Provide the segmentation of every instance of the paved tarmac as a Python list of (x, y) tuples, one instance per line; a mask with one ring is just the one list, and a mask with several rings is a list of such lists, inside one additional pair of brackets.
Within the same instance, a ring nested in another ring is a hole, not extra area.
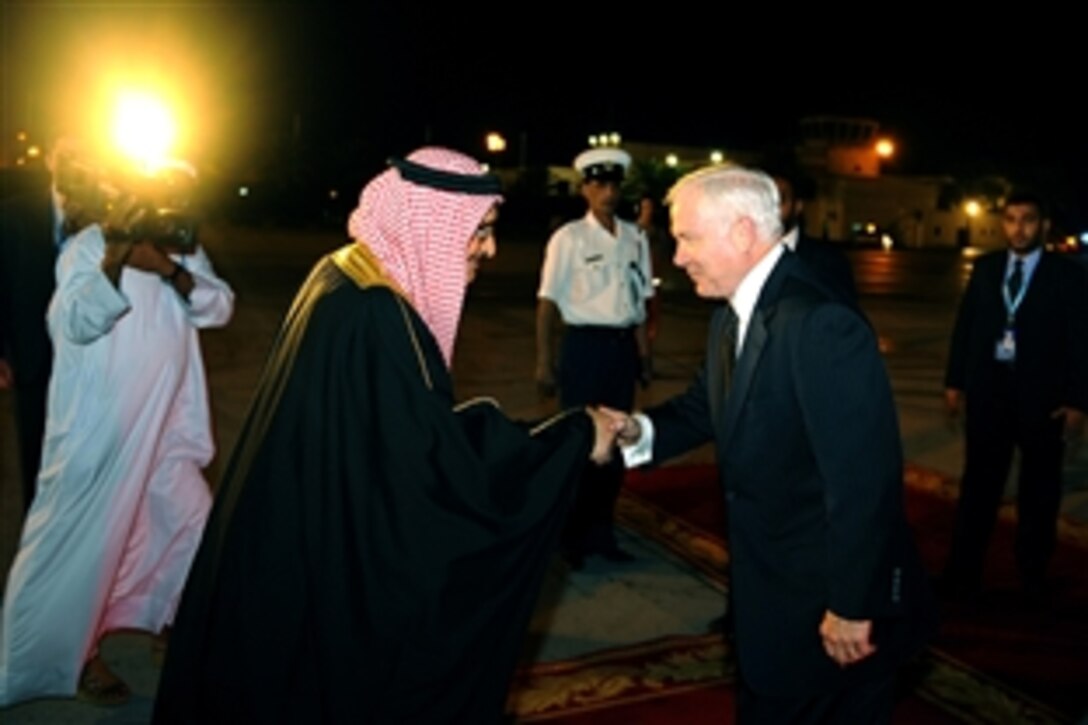
[[(943, 419), (941, 395), (943, 367), (957, 299), (969, 270), (970, 256), (954, 252), (852, 250), (848, 252), (857, 274), (862, 305), (879, 336), (898, 403), (906, 460), (957, 477), (962, 463), (962, 441)], [(206, 473), (213, 486), (237, 436), (265, 356), (293, 294), (318, 256), (344, 243), (338, 231), (217, 227), (202, 230), (202, 238), (220, 274), (236, 288), (236, 316), (227, 328), (202, 335), (220, 455)], [(539, 240), (500, 241), (499, 257), (485, 265), (469, 295), (454, 363), (454, 376), (459, 399), (485, 395), (497, 398), (512, 418), (540, 418), (554, 410), (555, 402), (539, 402), (532, 382), (535, 291), (544, 235)], [(594, 571), (568, 578), (552, 573), (545, 594), (545, 615), (537, 614), (540, 658), (564, 657), (591, 646), (644, 639), (641, 629), (602, 632), (591, 623), (609, 620), (591, 613), (613, 610), (619, 598), (639, 590), (647, 599), (624, 605), (631, 611), (651, 612), (632, 626), (663, 634), (699, 631), (716, 605), (718, 593), (691, 583), (688, 609), (680, 619), (665, 619), (677, 610), (669, 585), (655, 588), (645, 583), (663, 576), (679, 587), (684, 577), (665, 565), (636, 569), (626, 578)], [(125, 708), (98, 709), (70, 700), (38, 700), (0, 712), (3, 723), (146, 723), (159, 673), (151, 664), (146, 635), (125, 632), (107, 640), (103, 654), (133, 688), (135, 696)], [(663, 400), (683, 389), (701, 361), (709, 308), (694, 296), (687, 281), (673, 270), (665, 270), (660, 335), (655, 344), (655, 383), (638, 397), (642, 406)], [(0, 572), (6, 573), (17, 544), (21, 508), (16, 477), (10, 393), (0, 392)], [(1083, 449), (1069, 461), (1064, 511), (1083, 520), (1088, 519), (1088, 457)], [(686, 461), (712, 461), (712, 450), (705, 448), (688, 455)]]

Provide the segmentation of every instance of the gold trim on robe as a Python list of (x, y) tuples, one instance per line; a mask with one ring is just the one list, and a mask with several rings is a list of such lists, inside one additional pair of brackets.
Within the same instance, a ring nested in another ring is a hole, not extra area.
[(433, 390), (433, 385), (419, 341), (405, 306), (406, 295), (394, 279), (388, 275), (377, 258), (365, 243), (356, 241), (342, 247), (330, 255), (331, 260), (343, 273), (360, 287), (384, 286), (391, 290), (400, 306), (407, 330), (418, 359), (422, 376), (428, 389)]

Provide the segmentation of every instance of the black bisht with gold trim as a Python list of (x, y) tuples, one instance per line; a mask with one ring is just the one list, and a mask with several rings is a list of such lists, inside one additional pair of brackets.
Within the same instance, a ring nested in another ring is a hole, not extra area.
[(154, 714), (155, 723), (285, 723), (308, 722), (395, 723), (487, 723), (501, 720), (508, 686), (545, 570), (592, 442), (592, 423), (578, 411), (533, 428), (510, 421), (490, 402), (455, 407), (449, 375), (434, 338), (408, 303), (373, 271), (366, 250), (355, 244), (319, 262), (295, 300), (273, 350), (217, 496), (172, 632)]

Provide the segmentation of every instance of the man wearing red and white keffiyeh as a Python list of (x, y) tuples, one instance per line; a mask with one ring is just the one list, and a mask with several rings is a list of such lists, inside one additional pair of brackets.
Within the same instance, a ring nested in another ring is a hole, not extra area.
[[(499, 193), (476, 194), (436, 188), (407, 180), (395, 165), (374, 179), (362, 191), (359, 204), (349, 219), (348, 230), (353, 239), (369, 248), (388, 274), (396, 281), (435, 336), (447, 362), (451, 363), (454, 341), (463, 305), (465, 291), (475, 264), (472, 254), (466, 255), (465, 240), (477, 238), (475, 233), (488, 211), (503, 200)], [(419, 167), (466, 176), (483, 175), (485, 170), (475, 160), (448, 149), (432, 147), (418, 150), (408, 156), (405, 161)], [(495, 254), (494, 237), (487, 234), (489, 241), (478, 252), (489, 257)], [(492, 228), (486, 224), (479, 228), (485, 233)]]

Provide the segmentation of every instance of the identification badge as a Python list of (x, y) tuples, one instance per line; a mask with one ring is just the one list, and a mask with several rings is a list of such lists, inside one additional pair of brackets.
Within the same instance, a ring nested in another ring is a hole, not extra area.
[(995, 359), (1000, 362), (1007, 363), (1011, 363), (1015, 362), (1016, 356), (1016, 345), (1014, 329), (1008, 328), (1004, 331), (1004, 335), (996, 342)]

